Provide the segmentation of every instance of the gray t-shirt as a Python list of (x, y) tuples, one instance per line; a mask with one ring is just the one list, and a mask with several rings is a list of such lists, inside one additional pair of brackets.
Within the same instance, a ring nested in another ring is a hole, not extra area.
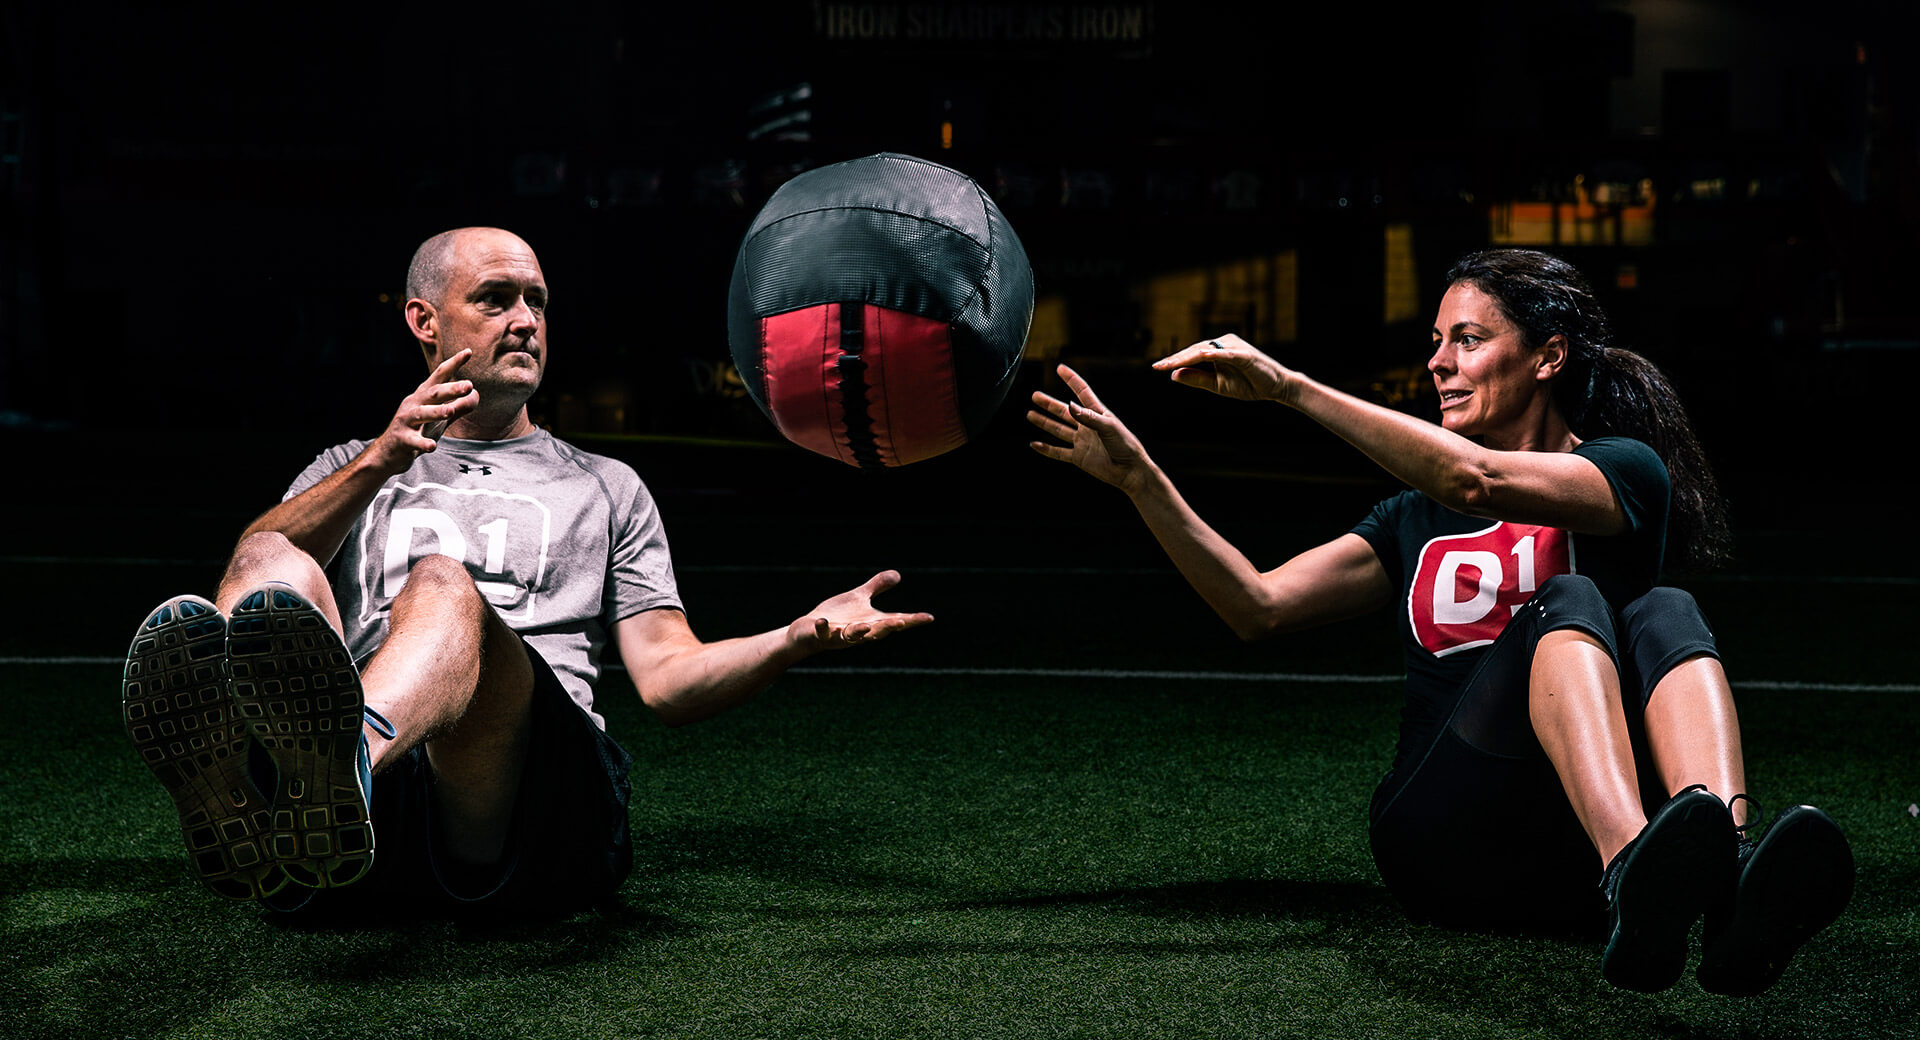
[[(541, 654), (571, 695), (604, 730), (604, 720), (593, 708), (593, 686), (600, 673), (600, 657), (615, 622), (648, 609), (681, 607), (662, 522), (650, 493), (632, 469), (619, 461), (581, 451), (544, 431), (499, 442), (440, 438), (436, 451), (420, 456), (405, 473), (388, 479), (342, 545), (332, 573), (349, 651), (364, 662), (386, 639), (388, 613), (415, 560), (438, 553), (461, 560), (493, 608)], [(292, 499), (356, 457), (369, 442), (355, 440), (324, 451), (295, 481), (284, 498)]]

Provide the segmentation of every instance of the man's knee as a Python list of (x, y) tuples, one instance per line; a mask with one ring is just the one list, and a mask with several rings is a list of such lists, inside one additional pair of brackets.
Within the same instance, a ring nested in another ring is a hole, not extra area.
[(337, 627), (338, 621), (326, 575), (320, 563), (278, 531), (263, 531), (247, 535), (238, 542), (222, 575), (216, 599), (221, 610), (230, 612), (241, 597), (265, 582), (277, 582), (285, 584), (320, 607)]
[(521, 695), (531, 689), (534, 674), (519, 635), (492, 609), (462, 562), (438, 553), (416, 560), (394, 605), (395, 618), (417, 623), (423, 615), (467, 625), (478, 637), (474, 650), (483, 669), (478, 692), (481, 696)]
[(396, 597), (395, 610), (403, 610), (427, 599), (472, 610), (484, 602), (471, 576), (461, 562), (445, 555), (436, 554), (422, 557), (410, 566), (403, 588)]
[(288, 569), (320, 571), (320, 566), (311, 556), (296, 546), (283, 534), (277, 531), (259, 531), (245, 536), (236, 545), (229, 562), (228, 571), (241, 571), (284, 570)]

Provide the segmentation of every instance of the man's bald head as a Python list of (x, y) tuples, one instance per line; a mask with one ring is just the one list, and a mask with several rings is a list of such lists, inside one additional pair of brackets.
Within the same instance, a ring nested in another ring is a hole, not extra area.
[(442, 306), (454, 266), (456, 249), (464, 239), (474, 236), (500, 236), (524, 244), (518, 237), (502, 229), (486, 227), (466, 227), (440, 232), (418, 246), (409, 266), (406, 283), (406, 292), (409, 298), (422, 299), (436, 307)]

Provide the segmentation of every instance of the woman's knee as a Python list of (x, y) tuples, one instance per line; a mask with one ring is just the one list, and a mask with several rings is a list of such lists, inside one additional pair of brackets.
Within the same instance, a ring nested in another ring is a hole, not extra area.
[(1660, 586), (1652, 589), (1626, 606), (1621, 612), (1622, 626), (1630, 631), (1645, 627), (1668, 627), (1678, 623), (1703, 630), (1708, 628), (1704, 615), (1695, 598), (1686, 590), (1668, 586)]
[(1626, 656), (1639, 682), (1643, 702), (1666, 674), (1683, 662), (1699, 657), (1719, 658), (1717, 641), (1697, 602), (1690, 593), (1676, 588), (1659, 586), (1631, 603), (1621, 611), (1621, 626)]
[(1599, 642), (1612, 654), (1617, 646), (1613, 611), (1595, 583), (1588, 577), (1576, 574), (1552, 576), (1544, 582), (1534, 597), (1522, 610), (1535, 613), (1530, 621), (1535, 641), (1546, 633), (1567, 629), (1583, 631)]
[(1541, 586), (1534, 599), (1548, 603), (1550, 608), (1607, 613), (1606, 601), (1592, 578), (1579, 574), (1561, 574), (1549, 577)]
[(1620, 614), (1622, 634), (1635, 656), (1666, 657), (1677, 652), (1717, 654), (1717, 642), (1703, 612), (1692, 595), (1684, 590), (1659, 586), (1626, 606)]

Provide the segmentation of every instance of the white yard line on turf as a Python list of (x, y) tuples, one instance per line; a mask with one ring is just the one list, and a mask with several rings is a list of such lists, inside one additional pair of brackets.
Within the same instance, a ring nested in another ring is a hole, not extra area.
[[(1377, 675), (1105, 669), (878, 666), (817, 667), (799, 666), (788, 671), (791, 675), (902, 676), (952, 676), (1232, 682), (1338, 684), (1374, 684), (1403, 682), (1406, 676), (1397, 674)], [(1823, 683), (1790, 681), (1736, 680), (1731, 685), (1740, 689), (1827, 692), (1871, 692), (1920, 694), (1920, 684)], [(124, 658), (96, 656), (0, 656), (0, 666), (123, 665)], [(616, 664), (606, 667), (609, 672), (624, 670)]]
[[(1071, 575), (1098, 576), (1177, 575), (1171, 567), (1016, 566), (1002, 565), (909, 565), (892, 568), (906, 574), (1019, 575)], [(1689, 577), (1688, 582), (1705, 584), (1722, 583), (1874, 585), (1909, 586), (1920, 585), (1920, 577), (1854, 575), (1769, 574), (1716, 574)], [(141, 567), (196, 567), (218, 570), (226, 561), (146, 557), (99, 557), (32, 555), (0, 555), (0, 565), (95, 565)], [(682, 574), (843, 574), (871, 569), (857, 564), (691, 564), (674, 568)]]

